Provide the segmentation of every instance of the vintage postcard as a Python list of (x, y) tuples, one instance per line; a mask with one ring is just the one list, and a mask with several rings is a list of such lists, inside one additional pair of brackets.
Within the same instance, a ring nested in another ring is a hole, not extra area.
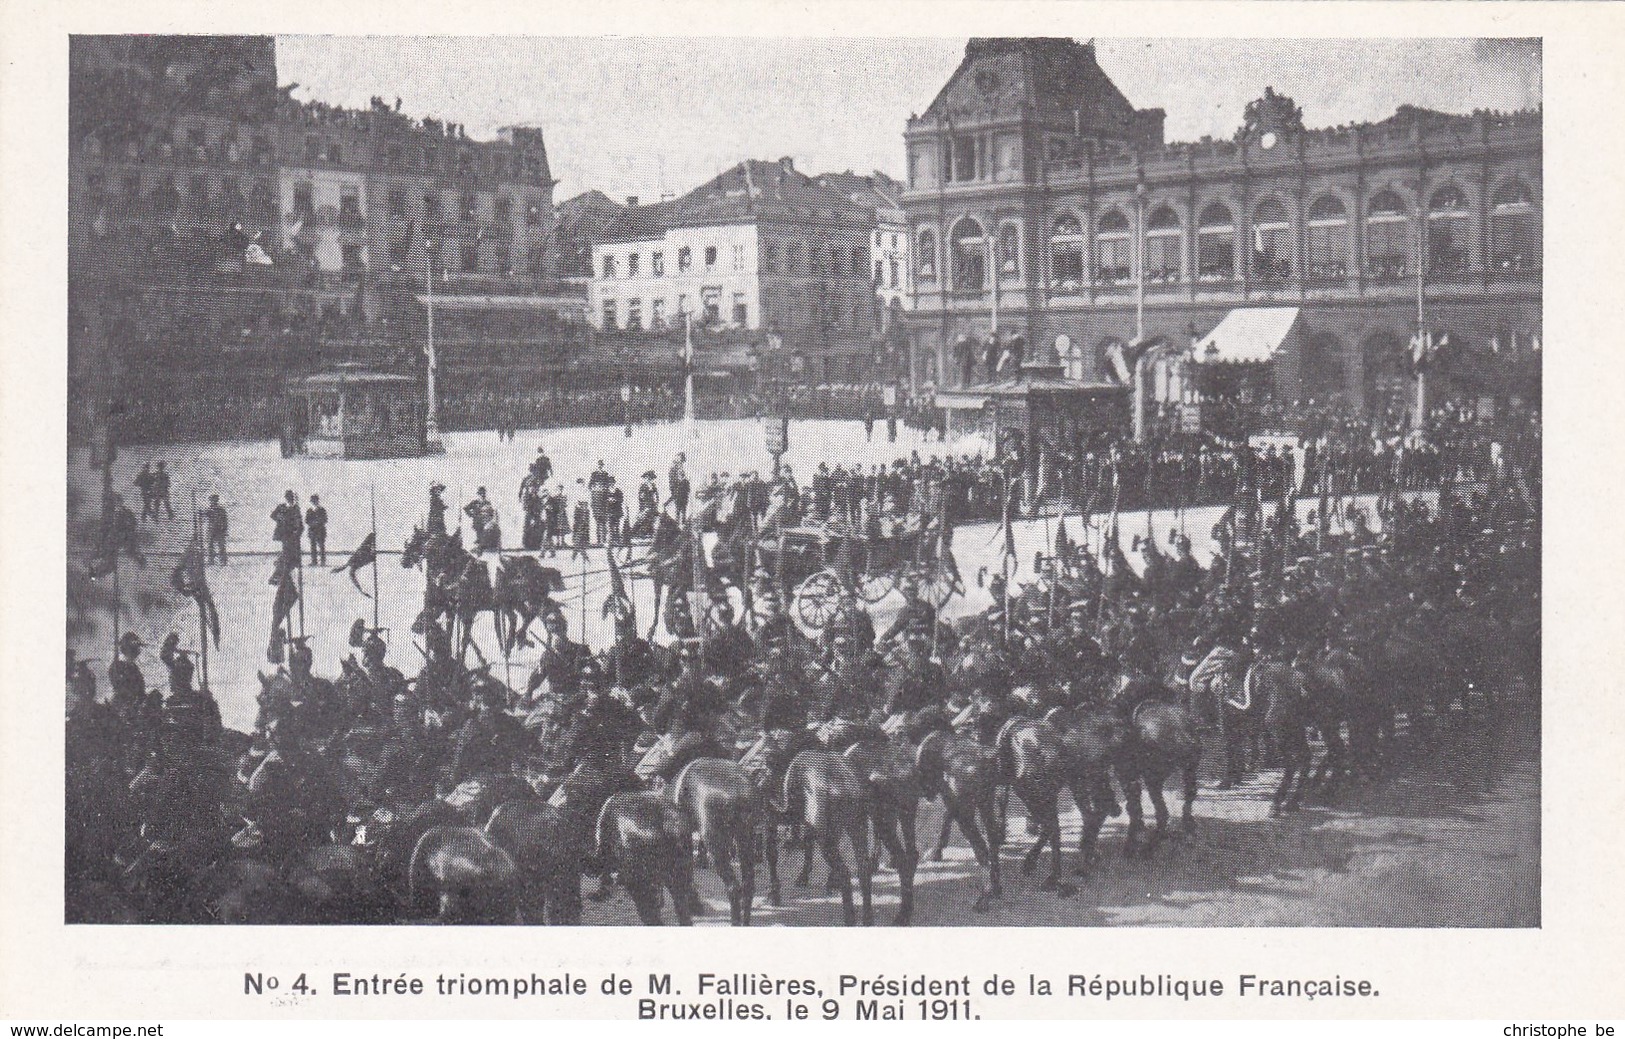
[[(1618, 270), (1575, 263), (1620, 208), (1607, 186), (1618, 126), (1590, 114), (1621, 19), (1598, 9), (1301, 5), (1103, 8), (1057, 4), (859, 7), (839, 35), (809, 13), (714, 6), (715, 30), (670, 20), (549, 25), (490, 9), (465, 24), (202, 22), (61, 16), (42, 37), (33, 177), (50, 189), (42, 263), (8, 250), (6, 294), (51, 304), (6, 316), (8, 404), (38, 382), (43, 396), (7, 413), (6, 468), (45, 504), (6, 519), (6, 640), (6, 701), (7, 845), (35, 839), (41, 857), (4, 866), (7, 930), (33, 940), (5, 952), (5, 1017), (614, 1017), (671, 1020), (927, 1020), (1107, 1016), (1619, 1016), (1604, 978), (1621, 947), (1603, 865), (1618, 860), (1597, 736), (1619, 722), (1619, 705), (1552, 655), (1608, 616), (1616, 549), (1602, 543), (1590, 582), (1551, 573), (1553, 501), (1608, 512), (1612, 487), (1545, 444), (1612, 445), (1583, 403), (1619, 373), (1548, 396), (1544, 377), (1611, 335), (1576, 304)], [(65, 635), (64, 713), (42, 665)], [(49, 568), (22, 548), (41, 535), (64, 549)], [(844, 927), (886, 927), (856, 946), (823, 929)]]

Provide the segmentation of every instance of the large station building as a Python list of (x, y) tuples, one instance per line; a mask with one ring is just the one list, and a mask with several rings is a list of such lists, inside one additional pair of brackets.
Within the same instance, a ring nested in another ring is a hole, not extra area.
[[(1253, 360), (1280, 352), (1276, 392), (1290, 399), (1343, 399), (1370, 408), (1407, 391), (1407, 344), (1421, 325), (1440, 338), (1483, 349), (1526, 349), (1541, 336), (1542, 112), (1448, 114), (1405, 106), (1380, 123), (1307, 130), (1295, 104), (1270, 90), (1248, 108), (1235, 139), (1170, 144), (1163, 139), (1163, 110), (1135, 108), (1100, 68), (1093, 46), (1064, 39), (972, 39), (959, 66), (928, 107), (906, 125), (907, 182), (902, 201), (914, 242), (914, 301), (906, 315), (914, 378), (948, 388), (989, 376), (978, 367), (992, 337), (1060, 362), (1067, 376), (1085, 382), (1123, 381), (1121, 357), (1159, 344), (1188, 357), (1195, 343), (1214, 361), (1233, 349)], [(1284, 329), (1279, 342), (1234, 344), (1218, 331), (1229, 317), (1232, 330)]]

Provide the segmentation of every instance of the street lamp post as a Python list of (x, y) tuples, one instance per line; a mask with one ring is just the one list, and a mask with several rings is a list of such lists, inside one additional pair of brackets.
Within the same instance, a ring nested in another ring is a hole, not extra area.
[(439, 432), (437, 395), (436, 391), (437, 359), (434, 336), (434, 301), (433, 274), (435, 263), (434, 243), (425, 241), (426, 328), (426, 403), (425, 454), (440, 454), (446, 451)]
[(632, 428), (631, 405), (632, 393), (629, 368), (631, 351), (630, 347), (623, 345), (619, 353), (619, 357), (621, 369), (621, 382), (620, 395), (623, 405), (623, 436), (629, 439), (633, 433)]

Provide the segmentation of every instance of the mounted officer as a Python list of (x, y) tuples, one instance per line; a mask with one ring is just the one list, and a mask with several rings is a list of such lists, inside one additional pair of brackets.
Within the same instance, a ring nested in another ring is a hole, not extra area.
[(884, 653), (894, 641), (901, 639), (916, 627), (922, 627), (926, 632), (927, 644), (930, 640), (930, 634), (937, 622), (937, 609), (922, 597), (918, 579), (910, 574), (901, 583), (904, 602), (895, 620), (876, 641), (875, 646)]
[(887, 720), (885, 727), (888, 732), (901, 727), (924, 711), (940, 706), (945, 698), (948, 684), (946, 672), (940, 664), (931, 659), (931, 632), (927, 625), (916, 622), (907, 629), (903, 643), (903, 657), (887, 678), (886, 698), (881, 710)]
[(567, 622), (560, 612), (546, 614), (543, 621), (545, 633), (539, 658), (526, 686), (526, 700), (533, 700), (539, 696), (548, 696), (566, 703), (573, 702), (579, 691), (579, 679), (585, 663), (591, 659), (590, 649), (569, 639)]
[(696, 647), (685, 646), (682, 672), (662, 694), (648, 715), (648, 721), (661, 736), (636, 767), (635, 774), (646, 785), (661, 788), (672, 780), (683, 765), (699, 757), (728, 756), (716, 738), (717, 722), (727, 706), (717, 686), (702, 674), (698, 665)]
[(562, 759), (565, 774), (585, 769), (609, 775), (613, 789), (629, 790), (637, 788), (637, 781), (625, 766), (625, 751), (644, 725), (636, 711), (609, 688), (607, 678), (595, 662), (589, 659), (579, 665), (574, 683), (581, 692), (580, 707), (573, 713), (565, 735), (566, 749)]
[(127, 725), (143, 729), (156, 721), (156, 713), (162, 702), (162, 693), (149, 692), (145, 677), (138, 663), (141, 650), (145, 645), (134, 632), (127, 631), (120, 638), (117, 645), (118, 658), (109, 666), (110, 702), (117, 716)]
[(505, 712), (506, 698), (502, 687), (493, 682), (481, 685), (475, 692), (469, 705), (470, 715), (453, 739), (448, 782), (453, 788), (466, 781), (510, 774), (513, 763), (521, 758), (530, 743), (530, 739), (519, 721)]
[(198, 725), (200, 730), (217, 735), (223, 728), (218, 704), (210, 693), (198, 690), (193, 684), (195, 669), (192, 660), (194, 653), (179, 648), (179, 634), (171, 632), (160, 648), (160, 659), (169, 670), (169, 690), (163, 701), (161, 708), (166, 724), (172, 716), (183, 716), (189, 723)]
[(785, 610), (779, 590), (770, 583), (762, 583), (754, 593), (754, 606), (761, 620), (753, 636), (752, 657), (762, 657), (777, 647), (787, 655), (796, 654), (800, 647), (801, 636), (792, 619)]
[(425, 532), (431, 536), (435, 535), (446, 536), (448, 532), (446, 521), (447, 505), (442, 496), (447, 486), (437, 481), (430, 484)]
[(349, 644), (362, 650), (362, 661), (359, 675), (367, 688), (366, 700), (373, 710), (380, 713), (392, 704), (396, 695), (407, 691), (408, 685), (404, 674), (386, 662), (387, 645), (380, 636), (387, 628), (367, 629), (359, 618), (352, 626)]

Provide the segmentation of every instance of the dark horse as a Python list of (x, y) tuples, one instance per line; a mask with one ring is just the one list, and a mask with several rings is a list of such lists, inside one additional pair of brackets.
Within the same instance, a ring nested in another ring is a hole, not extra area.
[(494, 606), (500, 644), (506, 653), (518, 647), (529, 645), (528, 634), (530, 627), (537, 619), (561, 613), (561, 607), (552, 597), (553, 593), (563, 591), (565, 582), (557, 568), (543, 566), (535, 557), (520, 555), (501, 556), (497, 571), (494, 592)]
[[(740, 508), (724, 514), (720, 509), (708, 507), (705, 513), (716, 524), (708, 528), (697, 520), (686, 529), (664, 513), (656, 516), (652, 537), (647, 551), (648, 575), (654, 586), (654, 604), (647, 636), (652, 639), (663, 615), (663, 604), (669, 596), (686, 594), (695, 590), (695, 552), (700, 551), (702, 577), (711, 596), (724, 596), (729, 587), (742, 587), (748, 577), (753, 535), (750, 513)], [(709, 529), (718, 536), (707, 560), (702, 540)]]
[[(754, 899), (757, 832), (765, 825), (766, 815), (762, 794), (738, 763), (720, 758), (697, 758), (684, 766), (673, 784), (673, 802), (693, 819), (713, 867), (728, 891), (731, 924), (749, 927)], [(774, 842), (766, 841), (771, 891), (775, 902), (778, 898), (777, 856)]]
[(460, 532), (450, 535), (429, 534), (420, 527), (416, 527), (403, 548), (401, 563), (403, 568), (411, 569), (423, 565), (426, 576), (424, 608), (412, 625), (412, 631), (422, 634), (431, 626), (448, 621), (462, 629), (457, 651), (460, 659), (465, 655), (471, 639), (473, 624), (481, 612), (491, 612), (499, 640), (502, 634), (496, 611), (496, 600), (488, 565), (463, 548)]

